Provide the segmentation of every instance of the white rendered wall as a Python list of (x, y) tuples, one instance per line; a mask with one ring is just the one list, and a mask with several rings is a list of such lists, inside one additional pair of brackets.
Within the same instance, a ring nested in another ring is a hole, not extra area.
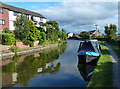
[(16, 16), (14, 16), (14, 12), (13, 11), (9, 11), (9, 30), (15, 30), (14, 23), (12, 22), (16, 21)]
[(16, 21), (16, 16), (14, 16), (14, 12), (13, 11), (9, 11), (9, 20)]
[(15, 29), (13, 21), (9, 21), (9, 30), (15, 30)]

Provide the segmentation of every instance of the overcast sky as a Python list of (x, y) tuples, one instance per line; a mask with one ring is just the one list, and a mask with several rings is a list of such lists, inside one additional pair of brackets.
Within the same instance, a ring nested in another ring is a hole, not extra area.
[(63, 28), (67, 30), (67, 32), (81, 33), (79, 32), (84, 31), (96, 30), (95, 29), (95, 24), (99, 25), (98, 29), (99, 29), (101, 33), (104, 33), (104, 26), (107, 24), (116, 24), (117, 26), (118, 20), (118, 3), (116, 2), (66, 2), (62, 1), (64, 2), (6, 2), (4, 3), (8, 4), (22, 8), (26, 8), (25, 9), (34, 11), (40, 13), (46, 17), (48, 21), (49, 20), (55, 20), (59, 22), (60, 26), (60, 28)]

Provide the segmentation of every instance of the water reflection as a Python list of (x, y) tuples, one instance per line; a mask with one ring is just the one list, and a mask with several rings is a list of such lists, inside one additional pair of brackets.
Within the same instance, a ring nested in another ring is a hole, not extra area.
[(53, 49), (43, 52), (39, 53), (35, 53), (28, 55), (20, 56), (16, 56), (12, 59), (9, 59), (9, 61), (3, 61), (2, 65), (3, 67), (3, 87), (24, 87), (87, 87), (85, 86), (89, 83), (85, 81), (84, 80), (78, 70), (77, 50), (79, 46), (79, 41), (75, 40), (69, 40), (67, 44), (59, 47), (60, 48)]
[(97, 61), (96, 61), (89, 63), (85, 63), (81, 62), (81, 60), (79, 56), (78, 57), (78, 69), (84, 80), (89, 82), (92, 75), (96, 66), (97, 66)]
[[(20, 84), (20, 85), (25, 87), (28, 86), (28, 82), (32, 79), (30, 78), (35, 78), (37, 74), (42, 74), (46, 73), (55, 74), (60, 71), (60, 67), (61, 63), (56, 60), (59, 58), (59, 54), (65, 53), (64, 52), (66, 48), (66, 46), (64, 45), (58, 48), (54, 49), (53, 49), (43, 52), (39, 53), (35, 53), (31, 55), (17, 56), (13, 57), (12, 62), (7, 63), (7, 65), (3, 65), (2, 70), (3, 68), (2, 74), (2, 78), (3, 82), (2, 86), (5, 87), (13, 87), (15, 83), (16, 84)], [(3, 64), (5, 64), (4, 62), (3, 60)]]

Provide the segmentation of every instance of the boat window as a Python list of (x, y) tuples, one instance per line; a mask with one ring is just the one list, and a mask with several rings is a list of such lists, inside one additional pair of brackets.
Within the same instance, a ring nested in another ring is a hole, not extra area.
[(83, 43), (83, 45), (81, 49), (82, 50), (94, 51), (94, 50), (91, 44), (86, 42), (87, 43)]

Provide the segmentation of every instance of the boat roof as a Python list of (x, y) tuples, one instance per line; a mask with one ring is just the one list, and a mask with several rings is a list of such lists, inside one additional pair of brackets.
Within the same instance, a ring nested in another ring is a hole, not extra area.
[(96, 39), (89, 39), (91, 40), (79, 41), (82, 42), (86, 42), (84, 41), (89, 42), (87, 41), (94, 42), (98, 42), (98, 40)]

